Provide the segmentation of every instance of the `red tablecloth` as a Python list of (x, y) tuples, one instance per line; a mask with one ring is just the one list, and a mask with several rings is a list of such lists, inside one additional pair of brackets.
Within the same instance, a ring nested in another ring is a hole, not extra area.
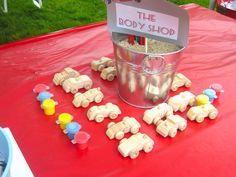
[[(236, 123), (236, 107), (234, 102), (236, 98), (235, 92), (236, 88), (235, 80), (236, 76), (236, 24), (234, 20), (194, 4), (182, 6), (190, 13), (190, 23), (189, 46), (185, 51), (178, 69), (192, 80), (193, 84), (190, 90), (196, 94), (200, 93), (212, 83), (217, 82), (224, 86), (225, 93), (221, 95), (220, 101), (214, 104), (220, 112), (217, 120), (206, 120), (200, 124), (188, 121), (188, 128), (183, 132), (179, 132), (175, 138), (163, 138), (156, 133), (154, 125), (148, 126), (142, 121), (143, 109), (134, 108), (121, 101), (117, 95), (116, 88), (116, 82), (109, 82), (101, 80), (98, 73), (91, 71), (90, 66), (91, 60), (104, 56), (113, 56), (113, 49), (105, 23), (101, 23), (82, 27), (75, 28), (25, 40), (0, 46), (0, 126), (9, 127), (14, 135), (23, 153), (36, 177), (77, 176), (187, 176), (216, 177), (223, 176), (236, 176), (236, 133), (235, 129)], [(103, 123), (89, 122), (86, 116), (87, 109), (79, 108), (74, 108), (71, 102), (73, 98), (72, 94), (66, 94), (61, 87), (57, 87), (52, 84), (53, 75), (68, 66), (74, 67), (82, 73), (90, 76), (94, 82), (94, 87), (100, 86), (105, 95), (104, 103), (109, 101), (120, 106), (122, 114), (116, 121), (120, 120), (125, 115), (134, 116), (142, 124), (141, 131), (147, 133), (155, 142), (155, 147), (149, 154), (141, 153), (137, 159), (133, 160), (121, 156), (117, 150), (118, 140), (109, 140), (105, 134), (107, 123), (111, 121), (107, 118)], [(55, 123), (56, 117), (61, 112), (68, 112), (74, 115), (75, 119), (82, 125), (82, 129), (90, 133), (92, 138), (88, 149), (81, 152), (70, 142)], [(32, 90), (37, 83), (44, 83), (50, 85), (50, 91), (55, 94), (55, 98), (59, 103), (55, 117), (48, 118), (44, 115)], [(181, 88), (178, 92), (185, 90)]]

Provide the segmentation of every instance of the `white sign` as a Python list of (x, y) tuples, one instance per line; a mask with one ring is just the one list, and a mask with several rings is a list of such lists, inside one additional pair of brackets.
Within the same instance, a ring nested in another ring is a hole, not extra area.
[(133, 30), (138, 32), (147, 33), (156, 36), (158, 36), (175, 40), (177, 40), (178, 36), (179, 23), (179, 19), (176, 17), (156, 12), (139, 8), (134, 7), (125, 5), (118, 3), (116, 3), (116, 25), (121, 28)]

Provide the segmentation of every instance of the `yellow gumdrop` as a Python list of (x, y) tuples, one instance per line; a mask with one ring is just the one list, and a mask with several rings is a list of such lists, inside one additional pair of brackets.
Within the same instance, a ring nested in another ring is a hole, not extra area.
[(56, 102), (52, 99), (45, 99), (42, 104), (42, 108), (44, 109), (44, 114), (47, 115), (51, 115), (55, 114), (55, 110)]
[(196, 97), (196, 102), (197, 106), (204, 105), (209, 103), (209, 97), (203, 94), (199, 95)]
[(60, 128), (64, 130), (65, 129), (67, 124), (72, 121), (72, 115), (68, 113), (63, 113), (59, 115), (58, 120), (60, 124)]

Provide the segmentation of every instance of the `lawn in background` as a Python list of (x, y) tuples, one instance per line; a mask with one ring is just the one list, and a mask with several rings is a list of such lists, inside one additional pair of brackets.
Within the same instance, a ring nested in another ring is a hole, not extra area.
[[(39, 9), (35, 6), (33, 4), (32, 0), (8, 0), (8, 4), (9, 12), (5, 14), (0, 9), (0, 44), (2, 44), (26, 38), (64, 29), (96, 22), (103, 21), (106, 19), (106, 9), (105, 5), (102, 0), (43, 0), (43, 8)], [(190, 3), (193, 1), (187, 0), (169, 0), (179, 5), (184, 4)], [(208, 0), (194, 0), (194, 3), (207, 7), (208, 5)], [(3, 0), (0, 0), (1, 4)]]
[(198, 4), (204, 7), (208, 7), (209, 3), (209, 0), (191, 0), (193, 1), (189, 0), (168, 0), (176, 4), (180, 5), (184, 4), (193, 3)]
[[(100, 21), (104, 21), (106, 17), (106, 8), (104, 3), (100, 0), (43, 0), (43, 8), (39, 9), (33, 4), (32, 0), (8, 0), (9, 8), (8, 6), (9, 12), (5, 14), (2, 12), (0, 12), (0, 43), (4, 43), (30, 37), (55, 31), (72, 27), (96, 22)], [(0, 0), (1, 4), (3, 0)]]

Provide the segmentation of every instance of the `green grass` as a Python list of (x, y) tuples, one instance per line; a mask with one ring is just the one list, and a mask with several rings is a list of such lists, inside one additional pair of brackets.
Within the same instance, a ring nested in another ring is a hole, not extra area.
[[(55, 31), (72, 27), (79, 26), (91, 23), (102, 21), (106, 20), (106, 7), (102, 0), (43, 0), (43, 8), (39, 9), (35, 6), (33, 4), (31, 0), (8, 0), (8, 6), (9, 12), (5, 14), (0, 10), (0, 44), (8, 43), (9, 42), (44, 34)], [(195, 0), (194, 2), (199, 4), (203, 6), (208, 6), (208, 0)], [(170, 0), (177, 4), (183, 4), (190, 3), (190, 0)], [(3, 0), (0, 0), (1, 4)]]
[(180, 5), (184, 4), (193, 3), (198, 4), (204, 7), (208, 7), (209, 3), (209, 0), (191, 0), (193, 1), (189, 0), (168, 0), (176, 4)]
[(35, 6), (33, 4), (31, 0), (8, 0), (9, 6), (9, 12), (5, 14), (2, 12), (0, 12), (0, 43), (4, 43), (42, 34), (67, 28), (73, 27), (105, 20), (106, 16), (106, 8), (104, 3), (100, 0), (43, 0), (43, 8), (39, 9)]

